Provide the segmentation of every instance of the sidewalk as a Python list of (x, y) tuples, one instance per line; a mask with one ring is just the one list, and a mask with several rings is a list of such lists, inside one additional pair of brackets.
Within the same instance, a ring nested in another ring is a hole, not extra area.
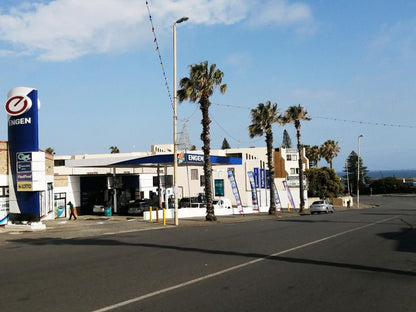
[[(136, 232), (150, 230), (157, 230), (175, 227), (174, 223), (174, 219), (166, 219), (166, 225), (163, 225), (163, 219), (150, 221), (144, 221), (142, 217), (132, 216), (119, 216), (85, 215), (77, 217), (77, 220), (69, 220), (65, 218), (61, 218), (52, 220), (45, 220), (42, 222), (47, 228), (43, 230), (7, 229), (0, 227), (0, 242), (26, 237), (58, 238), (65, 239), (109, 235), (119, 233), (123, 233)], [(290, 212), (279, 212), (274, 216), (270, 215), (266, 213), (219, 216), (216, 222), (205, 221), (205, 217), (195, 217), (179, 219), (179, 227), (192, 226), (213, 226), (217, 224), (246, 222), (264, 219), (299, 217), (299, 213), (295, 210)], [(336, 207), (336, 211), (346, 210), (348, 208)], [(362, 204), (362, 208), (369, 208)]]

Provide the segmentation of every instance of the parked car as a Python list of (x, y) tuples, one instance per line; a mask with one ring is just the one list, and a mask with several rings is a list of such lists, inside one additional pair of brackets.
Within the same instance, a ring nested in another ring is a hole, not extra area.
[(93, 213), (98, 214), (104, 214), (104, 207), (105, 209), (104, 205), (94, 205), (93, 208)]
[(148, 203), (142, 200), (133, 200), (128, 203), (127, 212), (130, 215), (137, 215), (142, 216), (144, 211), (148, 211), (150, 206)]
[(204, 209), (206, 208), (206, 204), (204, 203), (191, 203), (191, 208), (204, 208)]
[(191, 207), (192, 202), (193, 203), (197, 203), (198, 201), (198, 197), (183, 197), (179, 202), (179, 208), (187, 208)]
[(219, 199), (214, 199), (213, 201), (214, 209), (231, 209), (232, 207), (231, 201), (227, 198), (223, 198)]
[(312, 204), (309, 208), (309, 210), (311, 214), (325, 212), (323, 213), (327, 213), (329, 212), (333, 213), (334, 211), (333, 205), (328, 202), (329, 201), (324, 200), (320, 200), (312, 203)]

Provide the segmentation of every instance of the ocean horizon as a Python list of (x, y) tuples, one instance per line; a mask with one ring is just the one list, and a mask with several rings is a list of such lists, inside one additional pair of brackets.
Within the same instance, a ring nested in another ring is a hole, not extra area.
[(368, 177), (375, 178), (395, 177), (398, 178), (410, 178), (415, 177), (416, 179), (416, 169), (402, 169), (400, 170), (370, 170), (367, 174)]
[[(384, 178), (388, 177), (403, 178), (416, 178), (416, 169), (400, 169), (394, 170), (391, 169), (387, 170), (369, 170), (367, 174), (367, 177), (374, 178)], [(343, 176), (347, 174), (344, 172), (337, 172), (338, 176), (342, 177)]]

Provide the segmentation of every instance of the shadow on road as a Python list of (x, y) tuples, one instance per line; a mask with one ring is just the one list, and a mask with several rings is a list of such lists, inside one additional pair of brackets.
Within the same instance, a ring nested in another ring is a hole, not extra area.
[[(192, 247), (187, 247), (166, 245), (147, 243), (126, 243), (111, 239), (98, 239), (94, 238), (82, 239), (39, 238), (23, 238), (12, 241), (18, 243), (34, 245), (76, 245), (83, 246), (87, 245), (96, 246), (130, 246), (148, 248), (157, 248), (182, 252), (192, 252), (232, 256), (245, 257), (253, 259), (258, 259), (282, 261), (293, 263), (300, 263), (314, 265), (342, 268), (356, 270), (384, 273), (416, 277), (416, 272), (403, 270), (363, 265), (325, 261), (321, 260), (305, 259), (301, 258), (285, 257), (278, 255), (269, 255), (257, 253), (248, 253), (232, 251), (216, 250)], [(415, 241), (416, 234), (415, 230), (411, 230), (407, 229), (406, 233), (391, 233), (381, 234), (390, 239), (394, 239), (398, 237), (403, 237), (399, 244), (404, 251), (415, 251), (415, 246), (411, 244)]]
[(401, 231), (397, 232), (381, 233), (380, 236), (387, 239), (396, 240), (398, 244), (397, 245), (397, 249), (398, 251), (407, 252), (416, 252), (416, 229), (412, 228), (402, 228)]

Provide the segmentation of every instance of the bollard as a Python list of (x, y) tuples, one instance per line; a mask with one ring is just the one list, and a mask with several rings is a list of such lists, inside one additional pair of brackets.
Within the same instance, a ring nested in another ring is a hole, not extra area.
[(288, 204), (288, 212), (290, 212), (290, 204)]
[(156, 223), (159, 223), (159, 212), (158, 214), (159, 207), (157, 207), (156, 210)]
[(164, 227), (166, 224), (166, 217), (165, 210), (166, 210), (164, 207), (163, 212), (163, 223)]
[(152, 206), (149, 207), (150, 218), (150, 222), (152, 222)]

